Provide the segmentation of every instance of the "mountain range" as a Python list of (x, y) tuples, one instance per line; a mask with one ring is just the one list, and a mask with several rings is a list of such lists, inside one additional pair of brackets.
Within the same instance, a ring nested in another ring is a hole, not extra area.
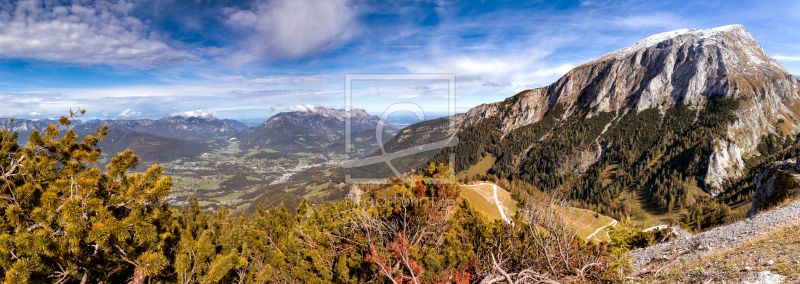
[[(347, 114), (345, 110), (319, 107), (306, 111), (284, 112), (272, 117), (258, 127), (246, 129), (238, 133), (235, 137), (242, 142), (243, 148), (267, 148), (280, 151), (304, 151), (316, 153), (327, 153), (331, 152), (346, 153), (346, 122)], [(368, 154), (377, 149), (376, 128), (382, 126), (382, 141), (387, 141), (396, 135), (397, 130), (394, 126), (368, 113), (362, 109), (352, 109), (350, 113), (351, 146), (354, 155), (358, 156)]]
[[(127, 120), (123, 119), (113, 120), (91, 120), (83, 122), (79, 119), (73, 120), (69, 126), (60, 126), (59, 129), (66, 130), (71, 129), (80, 134), (86, 134), (93, 133), (96, 128), (106, 125), (111, 129), (117, 129), (127, 132), (142, 132), (169, 138), (176, 138), (180, 139), (193, 138), (209, 139), (231, 137), (247, 126), (237, 121), (228, 119), (222, 120), (211, 117), (197, 117), (175, 116), (154, 120), (147, 119)], [(20, 133), (20, 138), (27, 139), (30, 132), (34, 130), (43, 131), (50, 124), (57, 124), (58, 120), (48, 119), (37, 120), (15, 119), (13, 126), (8, 118), (0, 119), (0, 128), (9, 128)]]
[[(68, 126), (58, 126), (62, 130), (74, 130), (79, 137), (91, 134), (99, 127), (108, 126), (110, 131), (108, 139), (99, 145), (115, 153), (129, 148), (138, 153), (144, 161), (164, 162), (179, 158), (190, 158), (198, 156), (211, 148), (205, 141), (235, 137), (243, 142), (243, 148), (249, 149), (268, 148), (281, 151), (301, 151), (317, 153), (346, 153), (345, 147), (346, 119), (347, 115), (346, 110), (317, 107), (312, 110), (279, 113), (255, 129), (235, 120), (210, 117), (198, 117), (176, 116), (153, 120), (147, 119), (125, 120), (91, 120), (83, 122), (77, 118)], [(361, 109), (354, 109), (350, 111), (352, 155), (358, 156), (368, 154), (379, 147), (374, 133), (377, 126), (383, 125), (383, 142), (391, 139), (397, 131), (395, 127)], [(57, 120), (48, 119), (38, 120), (16, 119), (12, 124), (9, 119), (0, 119), (0, 128), (9, 128), (20, 133), (20, 142), (24, 144), (33, 130), (43, 131), (49, 124), (58, 124)]]

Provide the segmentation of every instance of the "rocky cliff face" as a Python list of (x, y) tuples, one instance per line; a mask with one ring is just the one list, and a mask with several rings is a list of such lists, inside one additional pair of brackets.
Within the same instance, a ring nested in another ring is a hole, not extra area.
[[(725, 179), (740, 176), (744, 167), (743, 156), (758, 155), (756, 148), (762, 136), (771, 133), (795, 134), (799, 131), (800, 105), (795, 105), (800, 97), (800, 85), (796, 76), (791, 75), (780, 63), (767, 55), (743, 25), (733, 25), (707, 30), (680, 30), (654, 35), (633, 45), (605, 55), (572, 70), (550, 86), (523, 92), (502, 102), (478, 106), (467, 112), (467, 121), (472, 123), (491, 117), (501, 117), (501, 130), (506, 134), (517, 128), (540, 121), (549, 110), (559, 103), (567, 105), (566, 118), (578, 109), (591, 109), (594, 115), (600, 112), (614, 112), (618, 116), (630, 112), (639, 112), (651, 108), (657, 108), (663, 113), (676, 104), (685, 104), (694, 109), (702, 109), (710, 98), (728, 98), (741, 99), (740, 108), (734, 112), (739, 120), (728, 127), (726, 138), (714, 141), (716, 149), (708, 160), (708, 173), (703, 178), (711, 193), (719, 192)], [(600, 157), (597, 150), (589, 149), (584, 158), (578, 156), (576, 165), (565, 165), (564, 168), (585, 168), (585, 164), (592, 162), (590, 157)], [(777, 125), (780, 118), (784, 123)]]
[(746, 217), (749, 218), (763, 210), (767, 210), (783, 201), (787, 198), (796, 197), (800, 194), (800, 165), (796, 160), (786, 160), (769, 164), (765, 166), (764, 172), (757, 174), (752, 181), (756, 188), (756, 192), (752, 195), (752, 203), (751, 207), (746, 213)]

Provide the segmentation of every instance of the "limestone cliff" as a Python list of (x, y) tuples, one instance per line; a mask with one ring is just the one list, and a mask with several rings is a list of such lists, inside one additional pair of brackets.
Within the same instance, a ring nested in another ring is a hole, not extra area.
[[(768, 56), (743, 25), (732, 25), (708, 30), (685, 29), (654, 35), (628, 47), (610, 53), (577, 67), (549, 86), (523, 92), (502, 102), (481, 105), (467, 112), (467, 122), (472, 123), (494, 116), (501, 117), (501, 131), (506, 134), (517, 128), (540, 121), (549, 110), (559, 103), (567, 106), (566, 118), (578, 109), (591, 109), (589, 116), (602, 112), (614, 112), (620, 115), (629, 112), (638, 112), (651, 108), (658, 108), (662, 114), (677, 103), (685, 104), (694, 109), (702, 109), (710, 98), (732, 98), (741, 100), (739, 109), (734, 112), (739, 120), (728, 127), (726, 139), (717, 139), (714, 152), (708, 159), (708, 173), (702, 178), (713, 195), (721, 191), (725, 179), (741, 176), (744, 167), (743, 158), (747, 155), (757, 155), (756, 148), (762, 136), (771, 133), (795, 134), (799, 131), (800, 105), (795, 105), (800, 97), (800, 84), (797, 77), (791, 74), (777, 61)], [(583, 157), (577, 157), (574, 165), (563, 165), (565, 169), (582, 169), (600, 156), (595, 149), (588, 149)], [(785, 122), (777, 129), (779, 119)]]

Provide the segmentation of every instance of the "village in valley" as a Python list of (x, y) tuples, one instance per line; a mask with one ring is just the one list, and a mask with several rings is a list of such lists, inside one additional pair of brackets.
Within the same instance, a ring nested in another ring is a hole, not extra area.
[[(333, 183), (328, 173), (342, 161), (343, 156), (332, 153), (328, 155), (298, 152), (283, 154), (271, 149), (257, 149), (241, 150), (237, 138), (229, 138), (227, 147), (204, 153), (195, 159), (183, 158), (161, 164), (167, 174), (172, 176), (174, 184), (172, 191), (166, 202), (175, 207), (187, 206), (189, 197), (196, 193), (201, 209), (212, 211), (223, 206), (235, 212), (245, 210), (256, 198), (267, 190), (276, 190), (290, 192), (307, 187), (323, 189), (330, 187), (343, 188), (343, 181)], [(300, 195), (307, 198), (326, 198), (327, 192), (319, 190)], [(274, 159), (259, 157), (258, 155), (273, 154), (280, 157)], [(308, 178), (316, 175), (326, 178)]]

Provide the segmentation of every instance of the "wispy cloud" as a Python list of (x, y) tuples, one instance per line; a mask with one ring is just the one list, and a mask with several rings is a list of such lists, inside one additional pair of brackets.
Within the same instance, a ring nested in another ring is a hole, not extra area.
[(773, 58), (781, 61), (792, 62), (796, 61), (800, 61), (800, 56), (786, 56), (778, 54), (779, 55), (772, 56)]
[(318, 75), (298, 76), (282, 75), (258, 77), (238, 75), (221, 75), (205, 74), (206, 73), (197, 75), (200, 77), (210, 81), (225, 82), (244, 84), (254, 83), (258, 84), (274, 86), (300, 86), (315, 87), (326, 86), (331, 79), (331, 75)]
[(286, 109), (290, 111), (305, 112), (313, 112), (316, 108), (317, 106), (309, 104), (305, 105), (296, 105), (290, 106)]
[(153, 31), (139, 19), (130, 15), (136, 4), (124, 0), (114, 3), (106, 1), (99, 1), (86, 5), (77, 4), (61, 5), (60, 2), (43, 4), (39, 1), (28, 0), (4, 5), (0, 18), (0, 58), (29, 59), (90, 65), (96, 64), (145, 68), (166, 64), (184, 63), (198, 59), (195, 55), (173, 48), (162, 40), (157, 31)]
[(659, 28), (669, 30), (684, 28), (688, 28), (688, 24), (686, 20), (679, 16), (671, 13), (661, 12), (653, 13), (641, 15), (637, 14), (624, 17), (618, 17), (614, 19), (614, 25), (621, 27), (637, 29), (650, 28)]
[(130, 109), (126, 109), (118, 114), (118, 117), (121, 118), (133, 118), (141, 116), (141, 112), (133, 111)]
[(512, 84), (508, 82), (492, 82), (486, 81), (488, 82), (483, 83), (482, 86), (499, 87), (508, 87), (512, 86)]
[(223, 10), (227, 16), (226, 21), (229, 25), (240, 28), (251, 34), (244, 46), (248, 49), (246, 54), (233, 54), (239, 60), (246, 61), (261, 58), (276, 60), (299, 57), (316, 54), (334, 49), (349, 41), (359, 30), (358, 24), (355, 20), (357, 13), (352, 4), (345, 0), (256, 0), (251, 3), (251, 9), (243, 10), (237, 7), (230, 7)]
[(291, 84), (298, 84), (319, 82), (323, 82), (330, 79), (330, 75), (313, 75), (311, 76), (273, 76), (251, 79), (250, 82), (265, 83)]
[(192, 117), (213, 118), (217, 117), (217, 115), (216, 111), (198, 110), (190, 110), (192, 111), (174, 112), (169, 115), (172, 116), (177, 116)]

